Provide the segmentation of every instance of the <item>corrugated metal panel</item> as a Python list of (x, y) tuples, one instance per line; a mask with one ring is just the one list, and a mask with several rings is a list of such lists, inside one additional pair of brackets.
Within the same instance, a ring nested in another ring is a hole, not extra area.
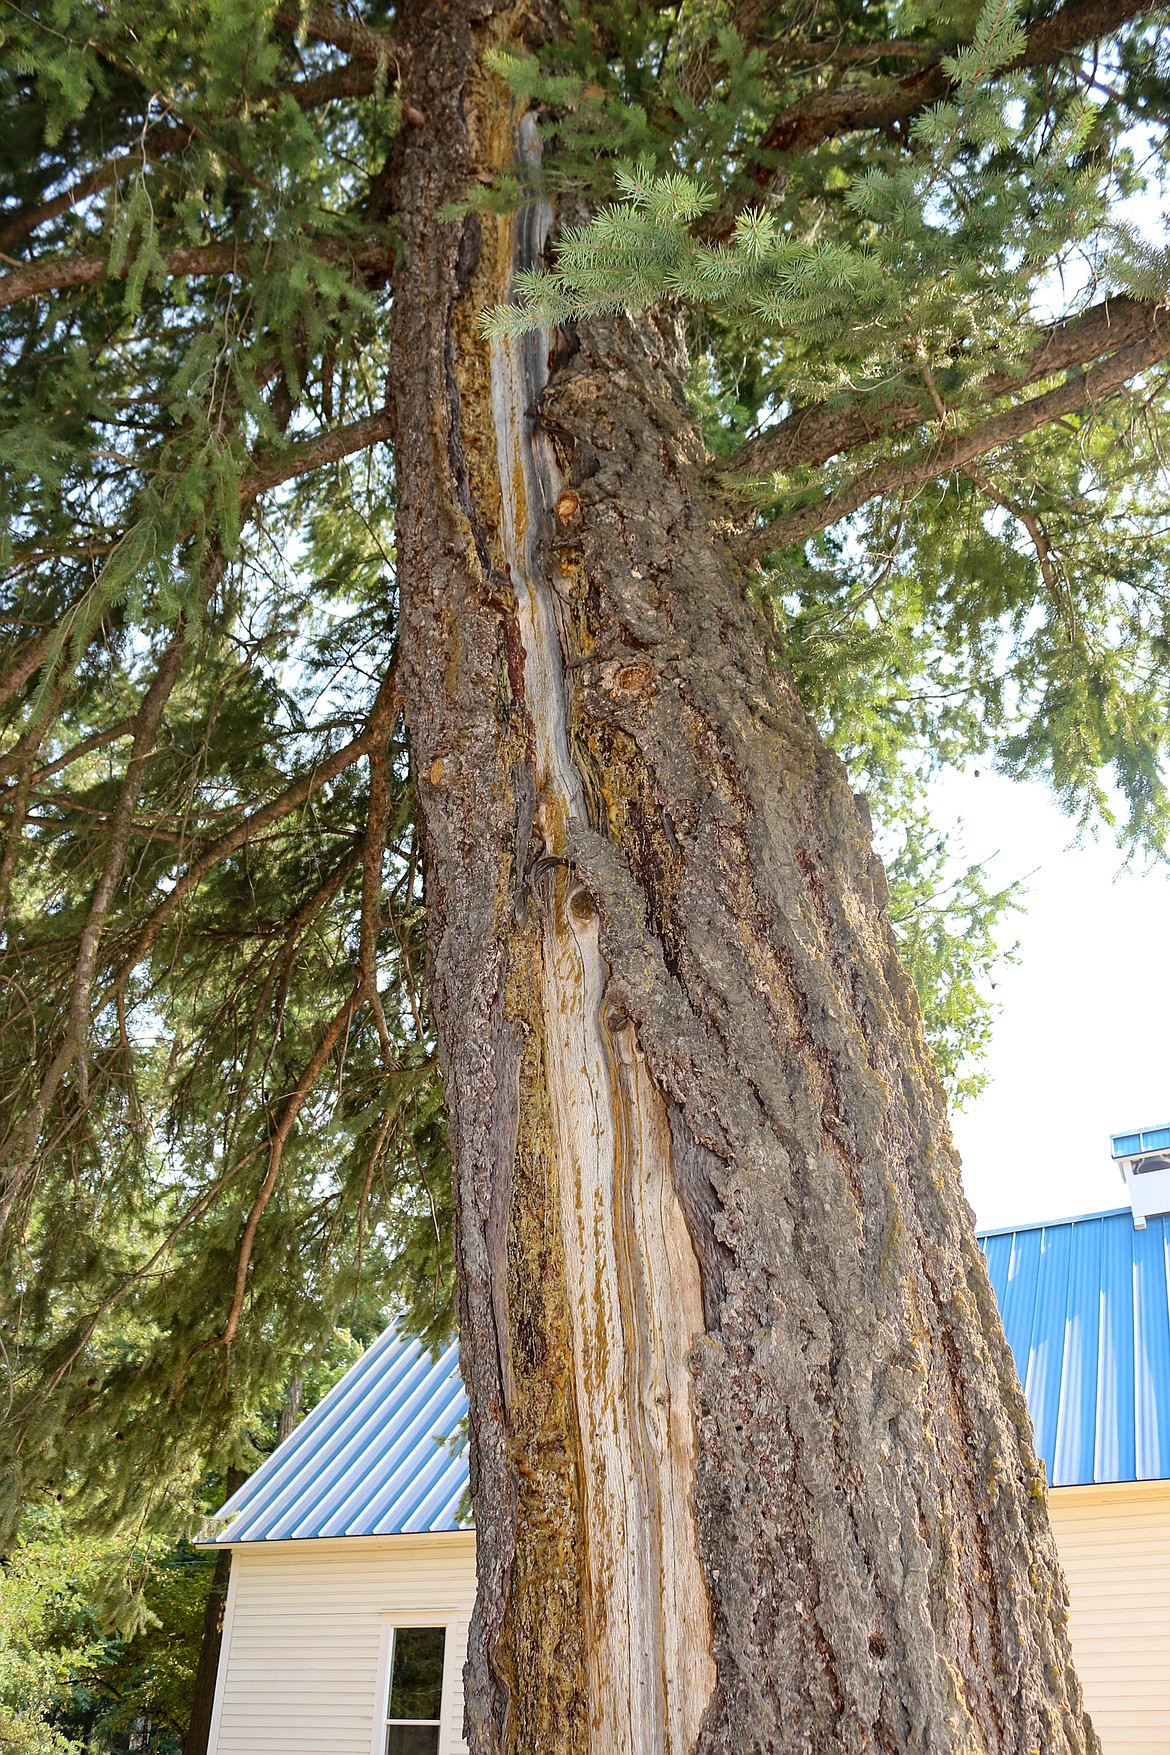
[[(1074, 1220), (983, 1234), (980, 1240), (1034, 1423), (1037, 1446), (1053, 1486), (1170, 1478), (1170, 1218), (1152, 1218), (1144, 1231), (1135, 1231), (1129, 1209)], [(224, 1507), (208, 1539), (231, 1543), (331, 1536), (397, 1534), (453, 1530), (468, 1484), (466, 1452), (451, 1445), (467, 1410), (454, 1344), (434, 1360), (418, 1344), (390, 1330), (358, 1361), (292, 1435)]]
[(225, 1505), (203, 1537), (224, 1544), (320, 1537), (384, 1535), (454, 1530), (468, 1481), (467, 1449), (455, 1441), (467, 1407), (454, 1343), (435, 1360), (416, 1342), (390, 1329), (363, 1355), (295, 1431)]
[(1053, 1486), (1170, 1478), (1170, 1217), (1151, 1218), (1143, 1231), (1136, 1230), (1129, 1208), (1085, 1218), (984, 1234), (980, 1239), (1006, 1331), (1032, 1415), (1038, 1450)]

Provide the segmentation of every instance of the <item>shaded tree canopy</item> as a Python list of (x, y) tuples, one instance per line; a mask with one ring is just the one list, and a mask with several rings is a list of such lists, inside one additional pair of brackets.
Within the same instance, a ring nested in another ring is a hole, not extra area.
[[(424, 854), (395, 668), (395, 431), (385, 402), (396, 235), (387, 168), (399, 133), (430, 125), (385, 5), (326, 10), (238, 0), (32, 0), (0, 14), (2, 622), (0, 633), (0, 1149), (9, 1478), (36, 1493), (82, 1477), (116, 1517), (238, 1449), (250, 1410), (364, 1298), (438, 1335), (451, 1313), (445, 1130), (425, 994)], [(928, 772), (977, 755), (1048, 781), (1076, 824), (1106, 823), (1135, 854), (1165, 854), (1169, 614), (1163, 539), (1168, 257), (1137, 222), (1161, 190), (1168, 104), (1164, 13), (1129, 0), (1020, 5), (853, 0), (779, 8), (749, 0), (648, 7), (568, 5), (552, 39), (499, 56), (494, 74), (542, 116), (545, 187), (573, 224), (496, 329), (668, 303), (688, 324), (691, 399), (727, 522), (772, 610), (777, 651), (871, 804), (891, 856), (894, 911), (943, 1068), (960, 1091), (988, 1019), (982, 984), (1006, 898), (973, 866), (938, 927), (946, 857), (921, 801)], [(461, 212), (515, 205), (517, 169), (468, 191)]]

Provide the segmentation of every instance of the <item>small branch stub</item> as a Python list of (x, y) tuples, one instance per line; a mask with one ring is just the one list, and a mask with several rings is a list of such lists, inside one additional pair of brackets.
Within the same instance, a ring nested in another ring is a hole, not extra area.
[(570, 896), (568, 904), (570, 915), (578, 924), (587, 925), (597, 917), (597, 909), (593, 898), (587, 889), (580, 885)]
[(580, 497), (573, 488), (567, 487), (561, 491), (556, 500), (554, 509), (557, 520), (562, 527), (569, 527), (579, 522), (581, 511)]

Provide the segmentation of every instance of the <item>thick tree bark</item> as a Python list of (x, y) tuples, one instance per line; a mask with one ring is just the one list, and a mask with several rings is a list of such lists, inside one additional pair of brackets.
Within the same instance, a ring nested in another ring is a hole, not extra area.
[(1069, 1655), (1065, 1599), (1027, 1414), (966, 1208), (914, 995), (895, 955), (864, 811), (797, 700), (704, 494), (704, 458), (680, 396), (681, 343), (669, 323), (595, 325), (579, 335), (486, 345), (479, 316), (541, 250), (549, 217), (535, 202), (515, 219), (435, 217), (536, 136), (483, 67), (484, 50), (525, 28), (515, 7), (413, 0), (401, 13), (409, 100), (427, 120), (400, 136), (393, 198), (401, 236), (393, 337), (400, 520), (401, 676), (425, 816), (431, 973), (455, 1160), (462, 1360), (472, 1402), (472, 1482), (479, 1541), (479, 1594), (466, 1682), (472, 1750), (640, 1755), (764, 1751), (1050, 1752), (1096, 1750)]

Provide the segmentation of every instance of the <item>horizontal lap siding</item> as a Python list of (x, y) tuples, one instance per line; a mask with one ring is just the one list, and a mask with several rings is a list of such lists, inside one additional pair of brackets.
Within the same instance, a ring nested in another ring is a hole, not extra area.
[(1052, 1524), (1069, 1587), (1072, 1646), (1088, 1704), (1107, 1755), (1170, 1755), (1170, 1481), (1148, 1485), (1054, 1490), (1048, 1499)]
[[(464, 1641), (474, 1598), (474, 1538), (469, 1535), (388, 1541), (371, 1538), (242, 1545), (232, 1551), (232, 1589), (211, 1755), (370, 1755), (375, 1711), (381, 1711), (379, 1672), (384, 1631), (395, 1615), (435, 1614), (436, 1621), (458, 1620)], [(452, 1679), (449, 1750), (452, 1755), (462, 1748), (462, 1649)]]

